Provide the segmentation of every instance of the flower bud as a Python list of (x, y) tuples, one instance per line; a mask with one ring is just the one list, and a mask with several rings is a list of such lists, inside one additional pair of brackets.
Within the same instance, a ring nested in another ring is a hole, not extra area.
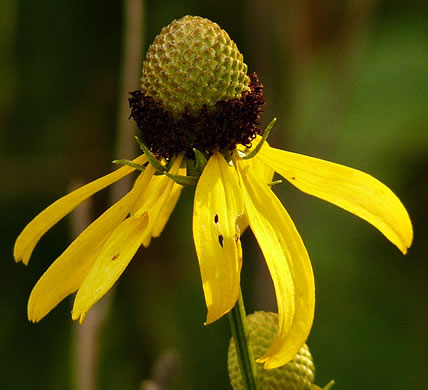
[[(256, 372), (259, 390), (310, 390), (314, 381), (315, 373), (315, 369), (311, 354), (306, 343), (291, 361), (285, 365), (271, 370), (265, 370), (261, 364), (257, 364)], [(247, 316), (247, 328), (249, 335), (249, 343), (253, 351), (255, 359), (262, 356), (267, 350), (271, 344), (277, 332), (278, 326), (278, 317), (276, 313), (266, 312), (259, 311)], [(234, 390), (246, 390), (242, 378), (233, 338), (232, 338), (229, 346), (228, 359), (228, 363), (229, 377)]]

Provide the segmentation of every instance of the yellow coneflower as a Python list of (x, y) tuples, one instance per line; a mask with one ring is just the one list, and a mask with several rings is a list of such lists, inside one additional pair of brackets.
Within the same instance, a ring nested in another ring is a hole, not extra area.
[(16, 241), (14, 253), (16, 261), (27, 263), (36, 244), (46, 231), (88, 197), (136, 170), (141, 171), (131, 191), (106, 211), (80, 234), (49, 268), (34, 287), (28, 303), (28, 318), (37, 322), (67, 296), (77, 291), (72, 314), (73, 319), (83, 321), (88, 311), (116, 282), (141, 245), (147, 247), (152, 237), (159, 236), (177, 202), (183, 184), (196, 184), (193, 214), (193, 234), (208, 313), (206, 323), (215, 321), (231, 310), (239, 297), (242, 254), (240, 239), (241, 231), (249, 226), (253, 232), (263, 253), (274, 284), (278, 310), (278, 332), (269, 349), (258, 361), (264, 363), (265, 368), (274, 368), (289, 362), (306, 342), (313, 320), (315, 296), (313, 272), (306, 249), (292, 220), (271, 188), (273, 172), (277, 172), (285, 179), (302, 191), (332, 203), (362, 218), (372, 224), (405, 254), (412, 241), (412, 226), (405, 208), (391, 190), (374, 178), (357, 170), (322, 160), (273, 148), (265, 142), (268, 132), (260, 136), (260, 117), (264, 104), (262, 86), (255, 74), (250, 74), (236, 45), (218, 25), (204, 18), (187, 16), (164, 28), (149, 49), (144, 63), (141, 90), (131, 93), (130, 101), (131, 113), (141, 130), (141, 147), (144, 153), (132, 161), (121, 160), (125, 165), (114, 172), (92, 182), (58, 200), (38, 215), (24, 230)]

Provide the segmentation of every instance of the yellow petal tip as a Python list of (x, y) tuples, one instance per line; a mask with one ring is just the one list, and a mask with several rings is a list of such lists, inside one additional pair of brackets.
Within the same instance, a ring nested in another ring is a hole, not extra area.
[(256, 358), (256, 362), (262, 364), (264, 364), (264, 368), (265, 370), (269, 370), (277, 368), (282, 366), (288, 362), (282, 363), (284, 362), (279, 362), (275, 359), (271, 357), (262, 357), (257, 359)]
[(72, 311), (72, 320), (75, 321), (79, 321), (80, 326), (83, 323), (86, 317), (87, 313), (88, 312), (80, 312)]
[(33, 307), (29, 306), (28, 305), (27, 313), (27, 317), (30, 322), (35, 323), (37, 323), (44, 317), (39, 314)]
[(212, 324), (214, 322), (222, 316), (215, 316), (215, 317), (211, 315), (208, 314), (205, 322), (204, 323), (205, 326)]
[[(225, 315), (230, 312), (230, 311), (233, 307), (234, 303), (233, 303), (232, 307), (228, 308), (224, 310), (216, 310), (211, 307), (208, 308), (208, 311), (206, 320), (204, 323), (204, 325), (209, 325), (214, 322), (216, 321)], [(237, 298), (236, 299), (235, 298), (233, 302), (236, 302)]]
[(28, 264), (24, 262), (23, 261), (23, 258), (20, 256), (16, 256), (14, 253), (14, 259), (16, 263), (22, 262), (25, 264), (26, 265)]
[(21, 244), (20, 246), (19, 237), (15, 243), (13, 254), (15, 262), (17, 263), (22, 262), (26, 265), (27, 265), (29, 261), (29, 257), (28, 256), (24, 256), (24, 252), (21, 247), (23, 246)]
[(38, 323), (40, 320), (41, 319), (33, 316), (30, 316), (30, 314), (28, 314), (27, 317), (30, 322), (34, 323)]
[(393, 242), (403, 255), (406, 255), (408, 251), (409, 248), (411, 247), (413, 239), (413, 232), (411, 229), (406, 235), (405, 239), (400, 242)]

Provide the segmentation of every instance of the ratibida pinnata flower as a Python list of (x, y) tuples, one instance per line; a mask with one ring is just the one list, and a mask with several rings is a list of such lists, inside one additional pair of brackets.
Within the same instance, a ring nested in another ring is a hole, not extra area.
[(278, 149), (265, 142), (275, 120), (263, 132), (260, 127), (260, 117), (265, 107), (262, 85), (255, 73), (249, 72), (237, 47), (226, 32), (210, 20), (200, 17), (186, 16), (164, 27), (149, 48), (144, 62), (140, 90), (131, 92), (129, 100), (132, 117), (140, 128), (139, 143), (142, 153), (132, 161), (116, 160), (124, 166), (90, 183), (56, 201), (32, 220), (18, 237), (14, 251), (15, 260), (27, 264), (35, 246), (48, 229), (90, 196), (135, 171), (139, 172), (132, 189), (86, 228), (52, 264), (35, 285), (28, 302), (28, 316), (31, 321), (39, 321), (67, 296), (76, 292), (72, 314), (73, 319), (82, 322), (92, 306), (113, 286), (141, 246), (147, 247), (152, 239), (160, 235), (176, 204), (184, 185), (196, 185), (193, 209), (193, 236), (207, 310), (206, 324), (212, 323), (230, 311), (237, 301), (240, 291), (240, 276), (243, 257), (240, 236), (245, 229), (251, 228), (262, 251), (274, 285), (278, 312), (278, 326), (275, 336), (266, 351), (256, 359), (268, 369), (281, 366), (291, 361), (304, 345), (313, 323), (315, 297), (314, 276), (307, 251), (292, 220), (271, 187), (274, 172), (305, 193), (334, 204), (370, 223), (405, 254), (412, 241), (412, 226), (405, 208), (392, 191), (375, 178), (360, 171), (330, 162)]

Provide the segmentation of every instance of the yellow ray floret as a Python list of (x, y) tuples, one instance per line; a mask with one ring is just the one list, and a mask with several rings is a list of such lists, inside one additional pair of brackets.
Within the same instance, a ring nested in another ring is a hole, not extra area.
[(129, 213), (131, 206), (147, 184), (154, 172), (153, 168), (149, 167), (138, 177), (132, 190), (106, 211), (86, 228), (53, 263), (43, 275), (32, 290), (28, 304), (28, 316), (30, 320), (36, 322), (41, 319), (61, 301), (67, 296), (76, 291), (82, 284), (104, 244), (114, 230)]
[[(52, 264), (33, 288), (28, 305), (28, 316), (31, 321), (39, 321), (65, 297), (78, 290), (72, 317), (83, 321), (89, 308), (108, 291), (124, 270), (140, 245), (150, 240), (152, 236), (160, 234), (179, 197), (182, 186), (175, 183), (166, 176), (155, 176), (156, 170), (150, 164), (138, 177), (132, 190), (88, 226)], [(50, 226), (53, 212), (62, 205), (63, 215), (93, 193), (131, 172), (134, 168), (124, 167), (73, 192), (54, 203), (55, 207), (51, 206), (32, 221), (21, 235), (21, 243), (17, 244), (18, 248), (27, 238), (33, 247), (38, 242), (33, 239), (42, 230), (46, 231)], [(169, 173), (176, 174), (179, 170), (183, 156), (179, 155)], [(146, 157), (142, 156), (133, 161), (137, 163), (146, 163)], [(131, 211), (133, 216), (125, 219)]]
[[(153, 228), (160, 213), (165, 204), (169, 199), (174, 182), (166, 176), (160, 176), (152, 184), (154, 177), (153, 172), (151, 176), (151, 180), (140, 195), (146, 199), (135, 214), (121, 222), (105, 243), (93, 266), (79, 289), (74, 303), (72, 315), (72, 319), (83, 321), (88, 311), (113, 285), (124, 271), (134, 256), (137, 250), (152, 233)], [(183, 157), (181, 154), (176, 160), (170, 171), (172, 174), (176, 174), (180, 166)], [(146, 168), (144, 175), (150, 168)]]
[(338, 164), (315, 158), (277, 149), (264, 145), (257, 157), (262, 162), (269, 166), (302, 191), (336, 205), (360, 217), (374, 226), (405, 255), (411, 244), (413, 235), (411, 222), (406, 210), (398, 198), (389, 188), (373, 177), (361, 171)]
[[(40, 239), (49, 229), (81, 203), (92, 195), (122, 178), (136, 169), (129, 166), (123, 166), (115, 171), (88, 184), (57, 200), (33, 219), (25, 228), (19, 236), (16, 241), (14, 249), (14, 255), (16, 262), (21, 261), (27, 264), (34, 248)], [(142, 155), (132, 161), (137, 164), (144, 164), (147, 160), (146, 156)]]
[[(168, 221), (170, 216), (176, 205), (181, 193), (183, 186), (175, 182), (172, 187), (170, 195), (168, 200), (160, 211), (159, 216), (155, 222), (152, 231), (152, 237), (159, 237), (164, 228)], [(186, 169), (180, 169), (178, 172), (179, 175), (186, 175)]]
[(242, 254), (238, 224), (238, 220), (243, 213), (243, 201), (236, 171), (233, 166), (229, 165), (220, 153), (215, 152), (206, 165), (197, 184), (194, 201), (193, 220), (193, 236), (200, 268), (205, 299), (208, 311), (206, 323), (209, 324), (230, 311), (236, 302), (240, 291), (240, 273), (242, 261)]
[(79, 319), (82, 323), (90, 308), (110, 289), (126, 268), (140, 246), (145, 237), (148, 233), (148, 217), (146, 212), (140, 216), (134, 216), (126, 219), (118, 226), (104, 245), (93, 266), (78, 291), (74, 304), (72, 315), (73, 320)]
[(258, 362), (263, 363), (266, 369), (276, 368), (287, 363), (295, 356), (307, 339), (313, 322), (315, 298), (314, 278), (310, 261), (305, 247), (290, 217), (270, 188), (256, 177), (245, 162), (238, 163), (245, 206), (251, 228), (263, 253), (273, 281), (277, 301), (279, 321), (278, 333), (271, 346), (263, 357), (258, 358)]

